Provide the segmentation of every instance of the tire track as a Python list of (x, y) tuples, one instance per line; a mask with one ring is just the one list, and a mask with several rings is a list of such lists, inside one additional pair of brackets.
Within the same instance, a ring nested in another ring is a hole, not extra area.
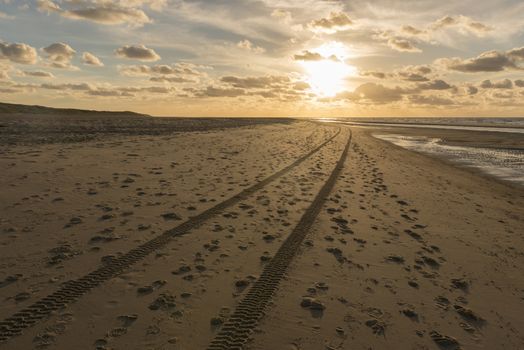
[(267, 264), (259, 278), (246, 295), (240, 302), (231, 316), (224, 324), (207, 350), (241, 350), (249, 339), (251, 334), (264, 313), (265, 308), (275, 292), (289, 265), (320, 211), (327, 197), (331, 191), (342, 169), (350, 147), (352, 135), (350, 130), (350, 134), (344, 150), (331, 174), (324, 184), (291, 233), (281, 246), (271, 261)]
[(110, 261), (83, 277), (65, 282), (58, 290), (16, 313), (0, 322), (0, 343), (4, 342), (11, 338), (21, 334), (23, 329), (29, 328), (59, 309), (66, 307), (68, 303), (75, 302), (85, 293), (122, 273), (128, 268), (148, 255), (166, 245), (174, 237), (184, 235), (192, 229), (197, 228), (206, 221), (229, 207), (234, 205), (250, 196), (278, 178), (289, 172), (321, 149), (336, 138), (341, 132), (340, 127), (336, 133), (321, 144), (284, 168), (255, 184), (243, 190), (237, 194), (191, 218), (174, 228), (166, 231), (162, 234), (142, 244), (123, 255)]

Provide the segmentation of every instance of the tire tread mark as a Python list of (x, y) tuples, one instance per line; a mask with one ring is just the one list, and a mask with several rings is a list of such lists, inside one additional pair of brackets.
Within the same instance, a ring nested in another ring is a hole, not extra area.
[(352, 135), (349, 129), (350, 134), (345, 147), (331, 174), (315, 197), (313, 201), (303, 214), (300, 220), (287, 238), (282, 244), (273, 258), (266, 266), (258, 279), (240, 302), (231, 316), (223, 325), (208, 347), (207, 350), (239, 350), (243, 348), (259, 321), (264, 316), (264, 310), (276, 291), (279, 283), (315, 220), (334, 185), (342, 169), (350, 147)]
[(84, 276), (77, 279), (64, 282), (58, 290), (16, 313), (0, 322), (0, 344), (11, 338), (21, 334), (23, 329), (28, 328), (47, 317), (56, 310), (66, 307), (68, 303), (74, 302), (90, 290), (119, 275), (132, 265), (165, 245), (174, 237), (181, 236), (200, 226), (207, 220), (221, 212), (225, 209), (247, 198), (273, 181), (292, 170), (336, 138), (341, 132), (340, 127), (335, 134), (316, 147), (297, 159), (293, 163), (220, 203), (187, 220), (181, 224), (142, 244), (123, 255), (110, 261)]

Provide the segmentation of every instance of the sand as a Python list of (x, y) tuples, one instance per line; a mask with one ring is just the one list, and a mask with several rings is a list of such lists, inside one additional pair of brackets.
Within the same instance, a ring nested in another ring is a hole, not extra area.
[(2, 349), (184, 349), (233, 348), (234, 342), (248, 349), (463, 349), (486, 348), (522, 349), (524, 342), (524, 286), (523, 267), (524, 190), (439, 160), (408, 151), (372, 137), (368, 129), (319, 123), (263, 120), (258, 122), (231, 122), (227, 130), (200, 122), (198, 129), (175, 127), (156, 135), (149, 127), (138, 126), (133, 133), (98, 133), (82, 142), (78, 131), (69, 129), (70, 137), (34, 138), (22, 143), (20, 135), (1, 145), (0, 299)]

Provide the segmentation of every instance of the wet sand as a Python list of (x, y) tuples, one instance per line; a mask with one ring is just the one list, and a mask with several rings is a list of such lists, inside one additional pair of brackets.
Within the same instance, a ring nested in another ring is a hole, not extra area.
[[(86, 141), (23, 145), (19, 141), (2, 145), (0, 157), (2, 218), (0, 222), (0, 305), (2, 349), (91, 349), (182, 349), (233, 348), (233, 341), (247, 349), (449, 349), (492, 348), (519, 349), (523, 346), (524, 279), (520, 270), (523, 265), (524, 191), (441, 161), (397, 147), (369, 135), (365, 129), (296, 121), (237, 124), (225, 130), (210, 127), (151, 135), (147, 133), (107, 135)], [(222, 336), (233, 326), (231, 339)]]

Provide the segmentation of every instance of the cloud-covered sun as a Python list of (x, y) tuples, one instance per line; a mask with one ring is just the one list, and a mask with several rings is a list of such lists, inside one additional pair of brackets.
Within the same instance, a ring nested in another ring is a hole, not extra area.
[(344, 45), (337, 42), (330, 42), (309, 51), (320, 55), (323, 58), (315, 60), (304, 60), (301, 63), (307, 74), (307, 81), (310, 85), (314, 93), (320, 96), (328, 97), (333, 96), (346, 89), (345, 82), (346, 78), (356, 73), (356, 68), (344, 62), (349, 56), (349, 49)]

